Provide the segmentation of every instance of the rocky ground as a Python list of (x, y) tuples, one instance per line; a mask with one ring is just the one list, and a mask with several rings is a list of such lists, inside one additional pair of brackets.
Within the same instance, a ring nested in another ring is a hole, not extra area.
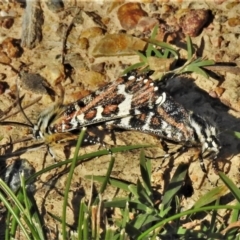
[[(197, 54), (217, 62), (217, 66), (210, 70), (216, 74), (208, 79), (196, 74), (182, 76), (168, 83), (168, 90), (175, 99), (189, 109), (211, 119), (218, 128), (222, 149), (218, 159), (219, 169), (225, 172), (239, 186), (239, 141), (230, 131), (240, 131), (239, 121), (240, 99), (240, 82), (238, 77), (240, 61), (239, 49), (240, 20), (239, 15), (240, 5), (238, 1), (213, 0), (207, 1), (176, 1), (166, 0), (162, 1), (146, 0), (141, 2), (113, 1), (52, 1), (27, 1), (27, 7), (24, 1), (0, 1), (0, 116), (2, 122), (8, 114), (18, 110), (17, 88), (22, 99), (25, 115), (35, 124), (41, 111), (60, 99), (61, 89), (57, 86), (63, 86), (64, 94), (64, 104), (73, 102), (117, 78), (126, 67), (140, 61), (136, 51), (143, 50), (146, 43), (140, 39), (149, 38), (155, 24), (159, 25), (158, 40), (170, 43), (180, 48), (184, 48), (186, 35), (191, 36), (193, 42), (198, 48)], [(181, 204), (186, 208), (191, 207), (198, 198), (212, 188), (202, 172), (198, 161), (191, 161), (195, 150), (190, 149), (172, 162), (165, 161), (162, 168), (153, 173), (153, 184), (160, 186), (159, 191), (163, 190), (175, 168), (182, 162), (192, 162), (189, 166), (189, 175), (195, 192)], [(84, 195), (88, 199), (90, 195), (90, 182), (85, 180), (83, 175), (105, 175), (110, 159), (109, 155), (80, 164), (76, 169), (69, 198), (68, 223), (72, 224), (74, 220), (74, 209)], [(62, 195), (65, 189), (66, 177), (62, 168), (41, 176), (36, 185), (37, 190), (34, 197), (41, 208), (58, 216), (62, 203)], [(10, 147), (0, 149), (8, 166), (14, 161), (25, 158), (36, 172), (54, 163), (54, 159), (48, 153), (45, 147), (19, 154), (19, 149), (30, 149), (37, 143), (37, 139), (31, 141), (17, 143)], [(117, 153), (113, 176), (135, 183), (139, 175), (139, 151)], [(31, 129), (20, 126), (0, 126), (1, 145), (19, 140), (31, 134)], [(159, 144), (158, 139), (141, 133), (126, 131), (116, 133), (118, 145), (146, 143)], [(52, 146), (58, 160), (63, 160), (72, 155), (74, 147), (67, 152), (64, 144)], [(153, 157), (163, 156), (163, 149), (159, 148), (146, 149), (146, 155)], [(211, 161), (205, 160), (211, 181), (216, 182), (219, 178), (213, 171)], [(22, 114), (18, 113), (6, 120), (27, 123)], [(97, 150), (99, 146), (88, 146), (80, 150), (84, 153)], [(110, 189), (103, 198), (111, 198), (114, 191)], [(53, 220), (47, 217), (50, 229), (55, 227)], [(152, 161), (155, 168), (159, 165), (160, 158)], [(114, 144), (107, 135), (105, 141), (109, 144)], [(186, 57), (186, 52), (181, 51), (182, 57)]]

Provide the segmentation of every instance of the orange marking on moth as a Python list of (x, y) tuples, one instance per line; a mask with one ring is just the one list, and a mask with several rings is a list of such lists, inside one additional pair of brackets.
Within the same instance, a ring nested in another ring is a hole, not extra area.
[(95, 109), (93, 109), (91, 110), (86, 113), (85, 114), (84, 118), (88, 120), (90, 120), (94, 118), (95, 118), (96, 114), (97, 114), (97, 110)]
[(103, 111), (102, 114), (105, 115), (110, 115), (111, 113), (115, 113), (118, 108), (118, 105), (109, 105), (105, 106)]

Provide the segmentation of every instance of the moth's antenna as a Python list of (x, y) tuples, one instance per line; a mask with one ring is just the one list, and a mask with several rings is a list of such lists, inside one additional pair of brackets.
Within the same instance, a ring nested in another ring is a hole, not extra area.
[(32, 125), (27, 124), (18, 122), (10, 121), (4, 121), (2, 122), (1, 120), (0, 125), (18, 125), (26, 127), (32, 127)]
[[(31, 106), (37, 102), (43, 97), (41, 96), (38, 97), (31, 102), (25, 106), (24, 107), (23, 109), (27, 108)], [(20, 112), (22, 110), (18, 110), (10, 114), (8, 114), (4, 117), (0, 119), (2, 121)], [(5, 114), (3, 113), (7, 113), (12, 109), (8, 110), (4, 112), (2, 113)], [(15, 102), (16, 104), (18, 100), (17, 100), (13, 103), (14, 106)], [(22, 98), (24, 97), (20, 97), (20, 101)]]
[[(0, 120), (6, 119), (11, 116), (13, 115), (11, 114), (8, 115), (9, 112), (18, 104), (18, 100), (15, 100), (10, 107), (7, 107), (9, 108), (3, 111), (1, 111), (0, 116)], [(2, 116), (5, 116), (3, 119)], [(21, 99), (23, 98), (22, 96)]]

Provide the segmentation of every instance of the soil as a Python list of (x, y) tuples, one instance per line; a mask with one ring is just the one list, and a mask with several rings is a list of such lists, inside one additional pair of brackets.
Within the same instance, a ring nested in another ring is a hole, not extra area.
[[(219, 128), (219, 136), (222, 148), (217, 160), (219, 169), (227, 174), (238, 187), (240, 183), (239, 164), (240, 149), (239, 140), (233, 136), (233, 131), (240, 131), (239, 121), (240, 99), (239, 78), (240, 56), (238, 52), (240, 27), (239, 2), (219, 1), (155, 1), (147, 0), (133, 6), (137, 8), (136, 16), (127, 11), (119, 15), (119, 8), (128, 2), (121, 1), (64, 1), (64, 5), (57, 1), (40, 2), (38, 8), (42, 10), (34, 14), (29, 2), (27, 9), (23, 1), (0, 1), (0, 111), (1, 121), (13, 121), (29, 124), (20, 112), (4, 120), (8, 114), (19, 110), (18, 91), (25, 114), (36, 125), (39, 114), (50, 105), (61, 101), (62, 89), (64, 93), (63, 103), (68, 104), (96, 90), (100, 87), (116, 79), (127, 66), (139, 62), (136, 50), (143, 50), (141, 38), (149, 38), (156, 21), (160, 23), (158, 39), (166, 41), (178, 47), (185, 46), (185, 34), (189, 29), (185, 30), (182, 16), (190, 14), (188, 9), (208, 11), (198, 32), (189, 32), (196, 47), (198, 55), (216, 61), (218, 67), (211, 69), (211, 77), (207, 79), (197, 74), (183, 75), (168, 82), (167, 86), (170, 94), (185, 107), (211, 120)], [(166, 160), (159, 169), (164, 152), (159, 141), (156, 137), (134, 131), (115, 131), (117, 145), (138, 144), (152, 144), (160, 147), (145, 149), (146, 155), (156, 159), (152, 160), (153, 168), (152, 183), (162, 192), (178, 165), (183, 162), (189, 164), (189, 174), (194, 192), (182, 202), (183, 208), (188, 209), (203, 195), (213, 188), (201, 170), (199, 161), (192, 158), (195, 152), (193, 148), (171, 161)], [(51, 156), (46, 147), (35, 147), (40, 141), (35, 139), (23, 142), (19, 141), (27, 136), (32, 136), (32, 128), (9, 124), (0, 127), (1, 145), (18, 141), (20, 142), (1, 148), (2, 169), (15, 161), (25, 159), (36, 172), (55, 163), (73, 157), (74, 147), (68, 147), (67, 141), (61, 144), (52, 144), (51, 149), (55, 157)], [(91, 181), (85, 179), (84, 175), (105, 175), (110, 161), (110, 155), (92, 159), (77, 166), (74, 173), (69, 199), (67, 222), (72, 225), (77, 218), (79, 202), (83, 197), (88, 201), (91, 195)], [(36, 183), (34, 197), (41, 210), (59, 216), (66, 184), (67, 169), (62, 167), (41, 175)], [(140, 150), (117, 153), (112, 176), (135, 184), (140, 175), (139, 166)], [(212, 182), (220, 184), (218, 175), (213, 171), (211, 161), (204, 159), (209, 178)], [(81, 154), (92, 152), (99, 149), (99, 145), (89, 145), (80, 150)], [(46, 224), (51, 231), (58, 223), (46, 214)], [(111, 200), (116, 190), (109, 187), (102, 198)], [(104, 140), (109, 147), (115, 144), (107, 133)], [(27, 13), (32, 16), (30, 25), (24, 21)], [(180, 50), (181, 57), (186, 58), (186, 51)], [(26, 35), (26, 29), (31, 29), (30, 35)], [(145, 22), (139, 22), (143, 17)], [(180, 145), (170, 145), (174, 148)], [(190, 21), (187, 26), (194, 23)], [(25, 107), (34, 102), (31, 106)]]

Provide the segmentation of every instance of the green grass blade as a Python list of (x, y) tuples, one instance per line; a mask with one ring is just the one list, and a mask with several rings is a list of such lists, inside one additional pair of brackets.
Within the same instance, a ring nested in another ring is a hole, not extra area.
[(226, 176), (226, 175), (221, 172), (219, 172), (219, 176), (221, 179), (231, 192), (237, 201), (240, 203), (240, 191), (238, 187), (233, 183), (231, 179)]
[(134, 197), (138, 199), (139, 198), (137, 186), (134, 184), (130, 184), (128, 187), (128, 188), (130, 191), (134, 196)]
[(86, 239), (90, 239), (89, 236), (89, 214), (85, 213), (83, 225), (83, 239), (85, 240)]
[(69, 192), (73, 175), (75, 167), (77, 162), (79, 150), (83, 140), (86, 129), (87, 128), (82, 128), (82, 129), (77, 142), (76, 147), (74, 154), (73, 160), (71, 166), (68, 176), (66, 184), (66, 188), (64, 194), (63, 206), (62, 219), (62, 233), (63, 239), (67, 239), (66, 222), (67, 205)]
[[(225, 235), (226, 237), (226, 239), (231, 240), (235, 240), (236, 238), (236, 236), (239, 231), (239, 225), (237, 224), (237, 225), (235, 228), (231, 228), (227, 231)], [(234, 209), (231, 214), (230, 223), (234, 225), (234, 224), (238, 222), (240, 214), (240, 205), (238, 204), (235, 205), (239, 208), (238, 209)]]
[(187, 48), (188, 58), (186, 59), (190, 60), (192, 57), (194, 53), (193, 45), (191, 40), (190, 36), (187, 36), (186, 39), (187, 44)]
[(202, 67), (214, 65), (216, 63), (212, 60), (203, 60), (200, 58), (196, 60), (193, 62), (189, 64), (196, 67)]
[(130, 208), (145, 212), (153, 212), (154, 208), (150, 206), (149, 208), (148, 205), (145, 203), (140, 202), (138, 199), (134, 199), (136, 200), (130, 200), (129, 202), (129, 206)]
[(215, 201), (228, 192), (228, 190), (226, 186), (220, 186), (213, 189), (208, 192), (203, 196), (194, 204), (194, 208), (200, 208), (209, 204)]
[(186, 66), (188, 67), (183, 68), (180, 72), (181, 74), (185, 73), (190, 72), (196, 73), (203, 76), (208, 79), (209, 77), (207, 73), (205, 71), (198, 67), (190, 65)]
[[(140, 157), (140, 169), (141, 175), (143, 182), (143, 184), (146, 190), (147, 194), (152, 195), (151, 180), (151, 172), (149, 172), (149, 167), (147, 166), (146, 161), (144, 150), (141, 150)], [(148, 162), (150, 162), (149, 159)]]
[[(212, 214), (212, 215), (209, 228), (208, 231), (212, 233), (215, 233), (217, 218), (218, 213), (217, 212), (215, 209)], [(218, 206), (220, 202), (220, 198), (218, 198), (215, 202), (215, 206)]]
[(159, 40), (151, 39), (142, 39), (145, 41), (151, 44), (153, 44), (166, 50), (167, 50), (172, 53), (175, 58), (175, 59), (179, 59), (179, 55), (176, 49), (171, 45), (167, 43), (158, 41)]
[(139, 230), (143, 227), (149, 224), (159, 221), (160, 219), (159, 217), (152, 215), (154, 214), (145, 213), (143, 214), (139, 214), (134, 220), (134, 228), (138, 229)]
[[(152, 50), (153, 52), (154, 46), (152, 44), (148, 44), (147, 46), (146, 53), (146, 57), (147, 57), (151, 56)], [(157, 37), (158, 29), (158, 25), (156, 25), (153, 29), (153, 31), (152, 31), (150, 39), (155, 39), (156, 35)]]
[(4, 204), (7, 209), (9, 210), (7, 211), (10, 211), (12, 215), (15, 219), (17, 222), (19, 226), (22, 230), (23, 233), (26, 238), (27, 239), (31, 240), (32, 238), (28, 233), (25, 226), (24, 225), (21, 221), (18, 215), (16, 215), (14, 210), (7, 199), (1, 194), (0, 195), (0, 199)]
[(20, 178), (21, 184), (23, 195), (23, 201), (25, 205), (25, 213), (27, 217), (29, 220), (30, 224), (34, 224), (32, 222), (32, 220), (30, 212), (30, 206), (27, 195), (26, 188), (24, 181), (24, 177), (21, 173), (20, 175)]
[(122, 75), (128, 74), (127, 73), (139, 68), (141, 68), (147, 65), (146, 64), (145, 62), (140, 62), (135, 64), (134, 64), (126, 68), (122, 73)]
[(158, 31), (159, 25), (155, 25), (151, 34), (151, 38), (150, 36), (151, 39), (155, 39), (158, 33)]
[[(25, 213), (31, 227), (33, 227), (33, 230), (30, 232), (36, 237), (34, 238), (38, 237), (38, 239), (42, 239), (42, 240), (46, 239), (46, 237), (41, 226), (42, 226), (42, 222), (40, 219), (40, 215), (38, 211), (37, 206), (38, 205), (34, 204), (35, 201), (33, 197), (29, 197), (30, 193), (26, 191), (27, 188), (25, 184), (25, 179), (23, 175), (21, 173), (20, 177), (22, 193), (23, 193), (23, 201), (25, 208)], [(33, 231), (34, 229), (34, 233)]]
[(113, 239), (115, 231), (116, 231), (113, 226), (111, 226), (107, 225), (106, 228), (106, 234), (104, 239), (106, 240)]
[[(103, 194), (106, 188), (108, 183), (109, 183), (110, 176), (113, 168), (114, 167), (115, 159), (112, 155), (111, 158), (111, 160), (109, 164), (108, 170), (107, 171), (106, 176), (103, 177), (102, 185), (99, 191), (99, 195)], [(99, 202), (99, 197), (97, 197), (94, 202), (94, 205), (97, 205)], [(93, 181), (93, 176), (92, 179)]]
[(232, 223), (236, 223), (234, 222), (238, 221), (240, 213), (240, 205), (238, 204), (236, 204), (238, 208), (239, 209), (234, 209), (231, 214), (230, 222)]
[(16, 206), (21, 212), (24, 212), (24, 208), (20, 202), (17, 197), (14, 193), (1, 178), (0, 181), (0, 186), (1, 188), (13, 202)]
[(106, 208), (117, 208), (124, 209), (126, 205), (126, 204), (129, 199), (128, 197), (125, 197), (121, 198), (114, 198), (114, 199), (110, 201), (105, 201), (103, 204), (105, 209)]
[(167, 187), (163, 196), (162, 204), (164, 209), (169, 207), (172, 200), (174, 196), (175, 196), (182, 186), (182, 184), (185, 179), (188, 169), (188, 165), (184, 164), (180, 164), (176, 170), (172, 178), (170, 183)]
[(129, 204), (130, 203), (126, 202), (124, 212), (123, 210), (122, 221), (121, 227), (123, 230), (126, 226), (126, 225), (129, 221)]
[(88, 208), (87, 207), (85, 204), (83, 199), (81, 199), (79, 210), (78, 219), (78, 225), (77, 229), (78, 235), (79, 240), (84, 240), (83, 237), (83, 229), (82, 227), (84, 219), (84, 211), (85, 213), (84, 209)]
[(161, 57), (165, 58), (168, 58), (170, 53), (170, 52), (167, 48), (164, 52), (163, 56)]
[(200, 212), (216, 210), (225, 209), (223, 210), (230, 209), (238, 209), (238, 207), (237, 206), (227, 205), (220, 205), (218, 206), (208, 206), (206, 207), (193, 209), (185, 211), (179, 213), (163, 219), (162, 221), (157, 222), (154, 226), (150, 227), (140, 235), (137, 239), (140, 240), (146, 239), (149, 235), (150, 234), (157, 229), (162, 227), (166, 224), (177, 219), (179, 219), (182, 217), (186, 217), (187, 215), (191, 215)]
[(234, 136), (239, 139), (240, 139), (240, 132), (235, 131), (231, 131), (230, 131), (232, 135), (233, 133), (233, 137)]
[(147, 63), (147, 57), (142, 53), (137, 51), (136, 53), (139, 57), (142, 63), (143, 61), (146, 65)]
[[(129, 187), (128, 189), (129, 184), (133, 184), (132, 183), (121, 180), (116, 179), (112, 178), (109, 178), (108, 181), (108, 183), (112, 186), (119, 188), (125, 191), (129, 192)], [(105, 179), (105, 176), (95, 176), (88, 175), (84, 176), (85, 179), (89, 179), (89, 180), (93, 179), (95, 181), (99, 181), (97, 182), (103, 183)]]
[[(20, 228), (22, 225), (23, 227), (22, 223), (19, 217), (21, 213), (26, 226), (30, 229), (32, 235), (36, 238), (37, 236), (37, 234), (34, 228), (34, 227), (29, 220), (28, 215), (27, 217), (25, 209), (21, 202), (23, 200), (23, 196), (22, 192), (20, 195), (20, 199), (18, 199), (18, 198), (14, 193), (1, 178), (0, 180), (0, 186), (1, 188), (7, 195), (12, 201), (15, 206), (13, 207), (8, 203), (7, 209), (9, 207), (11, 208), (7, 210), (9, 210), (10, 211), (14, 218), (13, 222), (14, 227), (11, 228), (11, 230), (10, 235), (14, 235), (17, 226), (16, 223), (21, 224)], [(3, 197), (4, 199), (4, 196), (0, 194), (2, 198)], [(25, 230), (24, 232), (26, 232)]]
[(152, 197), (152, 196), (148, 194), (145, 188), (139, 180), (137, 182), (137, 195), (138, 199), (142, 199), (140, 200), (143, 204), (144, 202), (147, 206), (152, 207), (154, 206), (154, 204), (151, 197)]
[(100, 189), (99, 193), (102, 194), (103, 194), (103, 193), (105, 190), (109, 181), (110, 177), (110, 176), (112, 172), (113, 166), (114, 168), (115, 159), (112, 155), (111, 157), (111, 160), (109, 164), (108, 170), (107, 171), (106, 176)]

